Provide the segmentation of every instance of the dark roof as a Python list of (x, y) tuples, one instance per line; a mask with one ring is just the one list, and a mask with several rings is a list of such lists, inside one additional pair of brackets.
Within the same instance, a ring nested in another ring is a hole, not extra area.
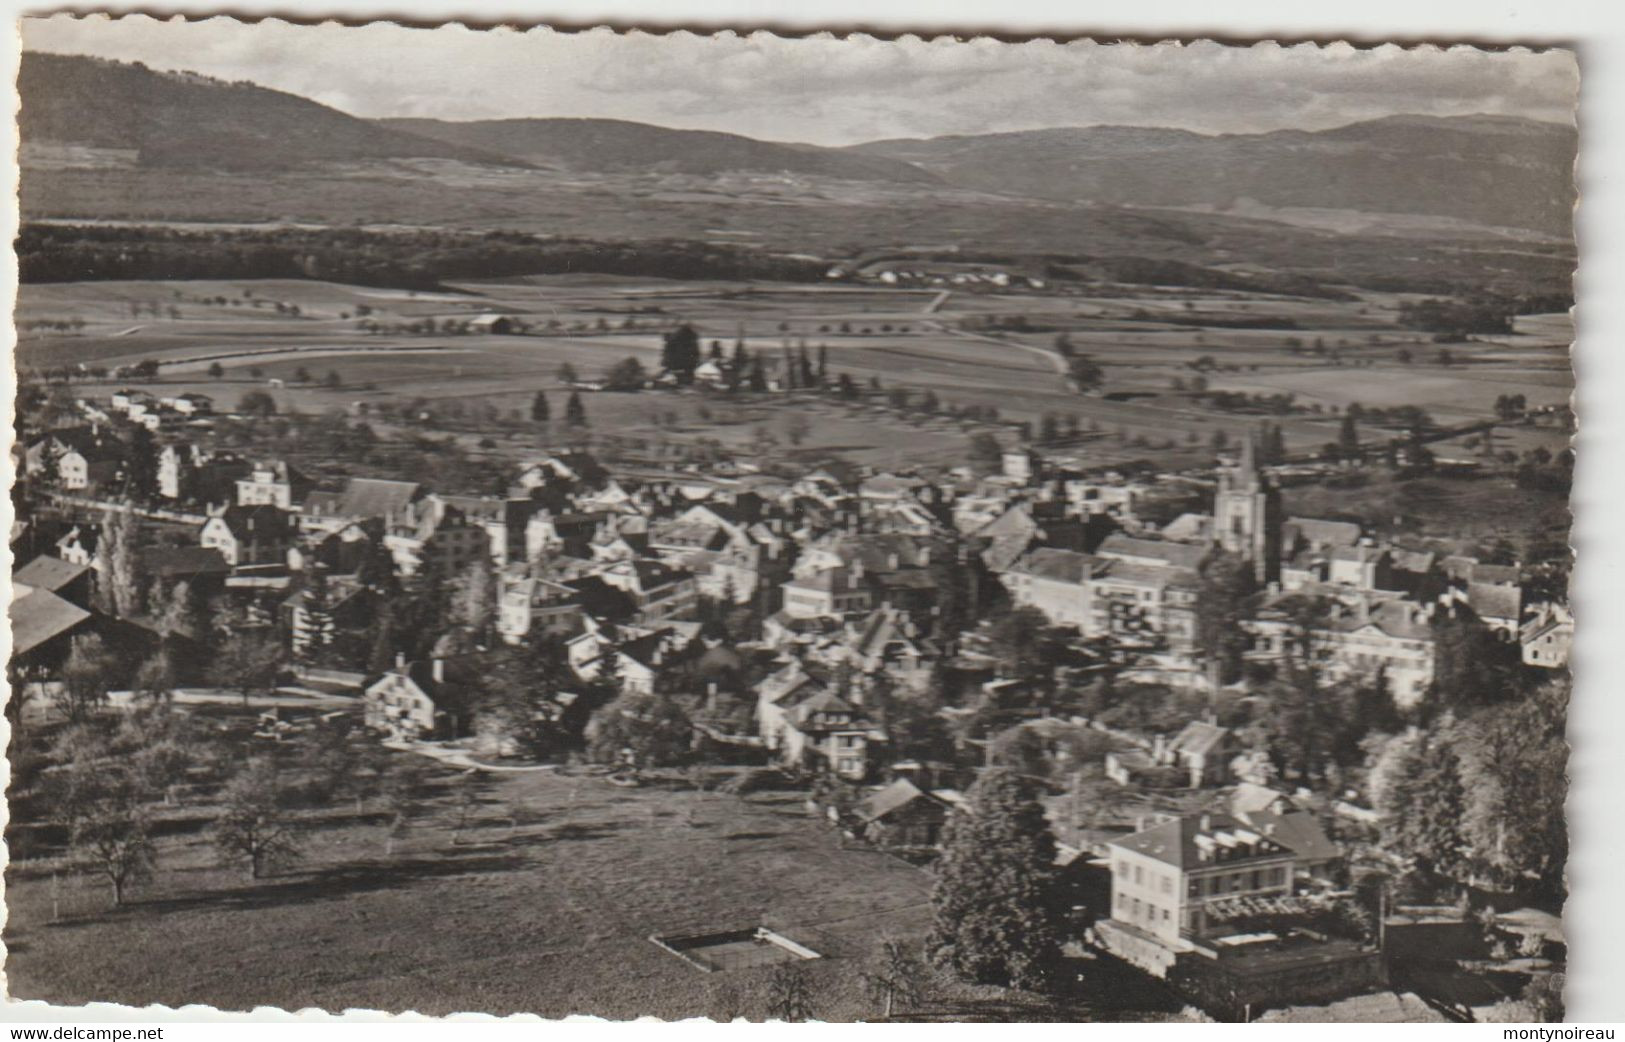
[(372, 478), (350, 478), (334, 510), (339, 516), (360, 517), (390, 517), (409, 506), (416, 498), (419, 488), (418, 483)]
[(181, 547), (148, 547), (140, 551), (140, 558), (144, 571), (157, 578), (172, 579), (182, 579), (205, 575), (228, 575), (232, 570), (218, 549), (193, 546)]
[(1305, 811), (1294, 811), (1276, 815), (1266, 810), (1247, 812), (1243, 817), (1246, 822), (1287, 848), (1299, 859), (1307, 861), (1323, 861), (1342, 857), (1343, 851), (1339, 845), (1330, 840), (1314, 815)]
[(220, 516), (233, 535), (240, 536), (250, 533), (265, 534), (287, 533), (294, 525), (293, 514), (270, 504), (231, 505)]
[(679, 582), (688, 577), (690, 573), (683, 569), (674, 568), (658, 560), (645, 558), (632, 560), (632, 566), (641, 587), (647, 589)]
[(1329, 546), (1348, 546), (1357, 543), (1361, 534), (1360, 525), (1349, 522), (1308, 518), (1288, 517), (1283, 527), (1289, 535), (1293, 533), (1313, 543)]
[(77, 579), (88, 570), (85, 566), (70, 563), (52, 556), (42, 556), (34, 559), (14, 572), (13, 578), (15, 582), (54, 593)]
[(13, 655), (25, 654), (44, 643), (69, 631), (90, 617), (90, 613), (47, 590), (17, 587), (15, 591), (21, 595), (14, 598), (9, 609), (13, 641)]
[(608, 584), (598, 575), (589, 575), (566, 581), (562, 584), (576, 591), (583, 610), (597, 618), (627, 618), (635, 612), (636, 607), (629, 594)]
[(1521, 612), (1522, 592), (1521, 587), (1475, 582), (1468, 584), (1468, 606), (1482, 619), (1519, 619)]
[(851, 714), (855, 719), (859, 714), (855, 707), (826, 686), (820, 689), (794, 707), (794, 713), (799, 723), (804, 724), (812, 716), (819, 713)]
[[(1194, 869), (1216, 864), (1229, 864), (1284, 856), (1290, 853), (1283, 845), (1263, 836), (1257, 829), (1227, 814), (1210, 813), (1198, 815), (1187, 815), (1155, 825), (1114, 842), (1113, 846), (1144, 855), (1181, 869)], [(1210, 848), (1235, 851), (1221, 860), (1204, 853)], [(1251, 842), (1235, 835), (1237, 829), (1259, 837)], [(1217, 836), (1231, 836), (1234, 845), (1219, 842)]]
[(1418, 574), (1425, 573), (1432, 568), (1436, 560), (1435, 554), (1428, 551), (1416, 551), (1394, 548), (1389, 550), (1391, 562), (1395, 570)]

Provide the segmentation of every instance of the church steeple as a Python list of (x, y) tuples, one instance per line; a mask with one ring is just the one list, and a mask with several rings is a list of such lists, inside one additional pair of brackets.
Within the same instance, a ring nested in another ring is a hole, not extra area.
[(1238, 476), (1243, 487), (1257, 488), (1259, 484), (1259, 477), (1257, 467), (1256, 450), (1257, 436), (1256, 432), (1249, 430), (1242, 446)]
[(1244, 557), (1254, 563), (1256, 579), (1263, 584), (1279, 579), (1282, 517), (1279, 491), (1258, 469), (1256, 432), (1249, 431), (1242, 443), (1240, 457), (1236, 465), (1221, 467), (1214, 511), (1215, 536), (1223, 549)]

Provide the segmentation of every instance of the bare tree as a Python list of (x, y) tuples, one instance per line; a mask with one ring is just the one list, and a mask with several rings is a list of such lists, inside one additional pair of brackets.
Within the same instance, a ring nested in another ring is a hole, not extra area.
[(813, 997), (804, 972), (799, 966), (791, 963), (781, 963), (774, 968), (766, 983), (768, 1015), (770, 1019), (792, 1022), (806, 1021), (814, 1018)]
[(100, 635), (90, 634), (73, 638), (69, 656), (61, 671), (58, 689), (54, 697), (57, 709), (71, 723), (84, 723), (106, 699), (108, 684), (118, 668), (118, 661), (105, 647)]
[(229, 861), (246, 860), (253, 879), (258, 879), (268, 870), (297, 860), (301, 853), (296, 823), (286, 811), (284, 790), (274, 764), (261, 760), (252, 762), (228, 784), (222, 809), (213, 826), (214, 842), (223, 859)]
[(150, 878), (154, 865), (154, 851), (147, 817), (140, 804), (139, 787), (123, 769), (93, 770), (94, 780), (79, 789), (80, 798), (72, 813), (71, 846), (78, 861), (105, 878), (111, 889), (113, 906), (122, 905), (130, 884)]
[(872, 961), (871, 968), (864, 973), (865, 986), (870, 996), (883, 1004), (883, 1016), (889, 1020), (896, 1006), (907, 1008), (918, 1006), (923, 999), (925, 966), (913, 951), (899, 941), (886, 938)]

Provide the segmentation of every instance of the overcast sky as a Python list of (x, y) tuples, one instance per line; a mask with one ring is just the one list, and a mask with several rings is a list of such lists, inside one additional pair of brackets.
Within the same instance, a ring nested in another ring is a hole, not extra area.
[(418, 116), (461, 120), (529, 116), (622, 118), (668, 126), (728, 131), (769, 139), (844, 144), (879, 138), (1106, 124), (1174, 126), (1208, 133), (1321, 128), (1394, 113), (1516, 115), (1570, 122), (1579, 75), (1572, 54), (1388, 48), (1360, 51), (1347, 47), (1108, 46), (1092, 44), (896, 41), (639, 34), (432, 30), (377, 24), (354, 28), (293, 26), (279, 21), (245, 25), (224, 17), (193, 23), (59, 16), (22, 21), (24, 46), (32, 50), (96, 55), (256, 83), (303, 95), (361, 117)]

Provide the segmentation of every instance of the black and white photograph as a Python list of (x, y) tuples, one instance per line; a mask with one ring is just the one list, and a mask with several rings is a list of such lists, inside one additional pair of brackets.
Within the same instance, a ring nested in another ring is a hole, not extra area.
[(52, 14), (21, 19), (3, 947), (10, 999), (129, 1007), (873, 1023), (1540, 1023), (1566, 1017), (1571, 604), (1578, 56), (1567, 47), (1057, 39), (527, 28)]

